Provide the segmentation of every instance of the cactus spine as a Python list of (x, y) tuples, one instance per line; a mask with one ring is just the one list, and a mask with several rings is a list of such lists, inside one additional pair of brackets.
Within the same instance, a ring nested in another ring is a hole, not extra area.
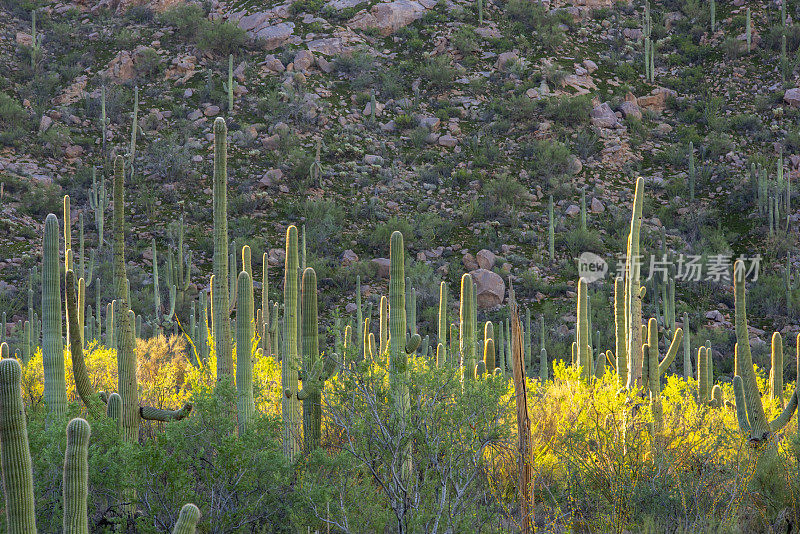
[(459, 344), (463, 369), (463, 375), (464, 379), (472, 378), (476, 363), (476, 334), (472, 320), (474, 312), (473, 305), (473, 283), (471, 275), (467, 273), (461, 277), (460, 313), (460, 339)]
[(194, 534), (196, 531), (196, 526), (201, 516), (200, 511), (195, 504), (187, 503), (182, 507), (177, 521), (171, 534)]
[(233, 361), (231, 331), (229, 318), (230, 302), (228, 277), (229, 273), (227, 211), (227, 128), (224, 120), (220, 116), (214, 122), (214, 162), (213, 185), (214, 238), (212, 311), (213, 315), (213, 334), (217, 358), (217, 379), (220, 380), (233, 374)]
[(282, 388), (285, 394), (282, 400), (283, 430), (283, 452), (289, 460), (293, 461), (300, 449), (301, 429), (300, 406), (297, 396), (298, 388), (298, 342), (297, 338), (298, 326), (298, 272), (299, 268), (298, 245), (298, 234), (297, 227), (293, 225), (287, 228), (286, 239), (285, 273), (284, 286), (284, 311), (283, 332), (284, 344), (282, 364)]
[(0, 363), (0, 440), (3, 444), (0, 448), (0, 461), (5, 499), (7, 530), (8, 534), (30, 534), (36, 532), (34, 496), (32, 473), (32, 465), (29, 448), (24, 406), (21, 390), (21, 367), (15, 359), (2, 359)]
[(236, 377), (238, 425), (240, 436), (246, 432), (248, 422), (253, 416), (255, 412), (255, 407), (253, 395), (253, 357), (252, 352), (254, 329), (252, 316), (253, 304), (253, 293), (252, 280), (249, 273), (243, 270), (239, 274), (237, 282), (238, 303), (237, 308), (237, 333), (236, 352), (237, 356)]
[(44, 395), (50, 417), (61, 417), (66, 413), (67, 403), (63, 348), (63, 341), (61, 299), (59, 263), (59, 236), (58, 221), (55, 215), (50, 214), (46, 217), (43, 244), (42, 297), (42, 348), (45, 386)]
[(64, 503), (63, 528), (64, 534), (88, 534), (87, 502), (88, 498), (88, 449), (91, 431), (89, 423), (82, 418), (75, 418), (70, 421), (66, 428), (67, 440), (63, 473), (63, 499)]

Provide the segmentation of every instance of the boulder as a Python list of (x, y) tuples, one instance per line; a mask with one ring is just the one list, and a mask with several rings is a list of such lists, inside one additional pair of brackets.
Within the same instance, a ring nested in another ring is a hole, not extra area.
[(496, 260), (496, 255), (492, 252), (487, 249), (482, 249), (477, 253), (476, 257), (479, 268), (483, 269), (490, 270), (494, 267)]
[(390, 259), (386, 258), (375, 258), (371, 260), (372, 264), (376, 266), (377, 272), (378, 277), (383, 278), (389, 278), (390, 266)]
[(258, 40), (263, 41), (263, 45), (266, 50), (273, 50), (283, 45), (293, 34), (295, 25), (291, 22), (282, 22), (277, 24), (263, 27), (253, 33), (253, 37)]
[(791, 88), (787, 89), (783, 97), (784, 102), (789, 105), (793, 107), (800, 107), (800, 88)]
[(345, 267), (349, 266), (359, 261), (358, 255), (351, 249), (346, 249), (342, 255), (341, 266)]
[(386, 37), (422, 17), (426, 11), (434, 6), (435, 2), (427, 0), (422, 1), (406, 0), (395, 0), (391, 2), (385, 2), (376, 4), (367, 12), (357, 15), (346, 24), (351, 28), (362, 30), (372, 28), (377, 29), (380, 35)]
[(477, 303), (479, 309), (490, 309), (495, 308), (501, 305), (505, 297), (505, 284), (501, 276), (487, 269), (480, 268), (469, 272), (477, 288)]
[(312, 52), (308, 50), (301, 50), (297, 52), (293, 61), (294, 65), (294, 70), (302, 72), (307, 70), (314, 65), (314, 56)]
[(465, 268), (469, 271), (475, 270), (479, 268), (479, 265), (476, 259), (473, 255), (469, 253), (465, 253), (462, 258), (462, 262)]
[(619, 123), (618, 119), (614, 112), (611, 108), (608, 103), (601, 103), (593, 108), (590, 114), (591, 121), (594, 126), (602, 128), (607, 128), (609, 129), (617, 127)]

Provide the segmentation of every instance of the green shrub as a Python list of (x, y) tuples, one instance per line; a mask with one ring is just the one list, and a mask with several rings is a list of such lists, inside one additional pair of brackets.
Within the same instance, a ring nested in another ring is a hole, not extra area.
[(179, 3), (163, 13), (160, 18), (162, 24), (174, 27), (176, 35), (187, 41), (192, 41), (196, 38), (201, 27), (206, 20), (205, 15), (202, 9), (199, 5), (192, 3)]
[(234, 23), (226, 21), (219, 20), (215, 21), (207, 22), (202, 25), (198, 34), (197, 43), (198, 47), (202, 50), (219, 56), (226, 57), (237, 52), (246, 42), (246, 32)]
[(589, 114), (592, 109), (591, 99), (588, 94), (574, 97), (567, 96), (563, 96), (555, 98), (551, 98), (541, 101), (543, 108), (542, 113), (548, 118), (566, 126), (573, 126), (588, 122), (589, 118)]
[(435, 56), (427, 59), (419, 68), (419, 74), (436, 88), (442, 89), (453, 83), (457, 72), (450, 62), (449, 55), (445, 55)]

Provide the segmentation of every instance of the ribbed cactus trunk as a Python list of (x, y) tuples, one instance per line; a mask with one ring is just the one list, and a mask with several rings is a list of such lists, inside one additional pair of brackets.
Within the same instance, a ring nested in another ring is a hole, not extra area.
[(6, 524), (7, 534), (36, 534), (36, 528), (32, 468), (21, 388), (21, 367), (15, 359), (2, 359), (0, 363), (0, 443), (0, 464), (2, 468), (2, 478), (5, 498)]
[(125, 230), (124, 225), (124, 160), (122, 156), (117, 156), (114, 161), (113, 206), (113, 260), (112, 265), (113, 269), (113, 297), (120, 302), (127, 311), (129, 301), (125, 260), (124, 235)]
[(89, 534), (87, 513), (88, 491), (88, 449), (91, 431), (89, 423), (83, 419), (77, 418), (70, 421), (66, 429), (67, 439), (63, 472), (63, 505), (64, 509), (63, 522), (63, 534)]
[(282, 401), (283, 431), (283, 452), (289, 460), (293, 461), (300, 449), (301, 435), (301, 424), (300, 404), (297, 398), (298, 384), (298, 351), (297, 330), (298, 318), (297, 314), (298, 306), (298, 271), (299, 267), (298, 246), (298, 232), (295, 225), (287, 227), (284, 288), (283, 350), (282, 365), (282, 387), (284, 394)]
[(629, 389), (641, 384), (643, 376), (642, 371), (643, 364), (642, 345), (642, 304), (641, 299), (639, 245), (642, 217), (642, 212), (644, 189), (644, 178), (638, 177), (636, 184), (627, 250), (625, 270), (625, 305), (626, 327), (626, 353), (628, 357), (628, 380), (627, 385)]
[(379, 353), (381, 358), (383, 358), (388, 350), (389, 336), (389, 300), (384, 294), (379, 301)]
[(770, 434), (770, 428), (763, 407), (755, 373), (753, 367), (746, 311), (745, 282), (745, 273), (744, 264), (738, 259), (734, 265), (735, 326), (738, 349), (738, 357), (737, 362), (741, 377), (746, 406), (746, 410), (750, 439), (761, 441)]
[(66, 413), (67, 404), (62, 319), (59, 250), (59, 225), (55, 215), (51, 214), (46, 217), (43, 241), (42, 296), (42, 351), (44, 375), (44, 396), (50, 419), (61, 417)]
[(255, 407), (253, 393), (253, 362), (252, 353), (254, 330), (252, 315), (253, 305), (253, 291), (252, 280), (247, 271), (241, 271), (238, 276), (237, 285), (238, 300), (237, 309), (237, 334), (236, 353), (237, 357), (236, 374), (237, 402), (238, 427), (240, 436), (245, 433), (249, 422), (255, 412)]
[[(473, 378), (476, 364), (476, 334), (472, 318), (474, 312), (473, 307), (474, 303), (473, 294), (474, 287), (472, 278), (470, 274), (466, 273), (461, 277), (460, 310), (460, 336), (459, 345), (463, 369), (462, 370), (462, 376), (464, 380)], [(500, 326), (502, 329), (502, 321)]]
[(784, 402), (783, 393), (783, 346), (781, 334), (778, 332), (774, 332), (772, 337), (771, 348), (771, 360), (770, 383), (770, 395), (773, 400), (777, 399), (782, 407)]
[(487, 321), (484, 326), (484, 339), (483, 343), (484, 351), (484, 355), (483, 359), (486, 371), (489, 374), (494, 374), (496, 366), (496, 358), (493, 323), (491, 321)]
[(195, 534), (197, 524), (201, 516), (201, 512), (195, 504), (187, 503), (182, 507), (177, 521), (171, 534)]
[(100, 418), (103, 413), (102, 402), (93, 390), (85, 363), (83, 348), (78, 336), (76, 318), (78, 313), (77, 308), (75, 290), (75, 274), (70, 269), (66, 276), (67, 315), (71, 320), (68, 326), (72, 332), (70, 350), (76, 391), (84, 404), (94, 417)]
[(576, 336), (577, 340), (577, 358), (578, 364), (581, 368), (581, 376), (584, 380), (588, 380), (592, 373), (592, 357), (589, 342), (588, 305), (587, 283), (585, 279), (581, 278), (578, 283), (577, 328)]
[(218, 117), (214, 123), (214, 151), (213, 196), (214, 238), (212, 311), (214, 315), (213, 324), (213, 334), (217, 359), (217, 380), (233, 375), (232, 335), (229, 317), (230, 303), (228, 272), (229, 266), (227, 212), (227, 129), (224, 119)]
[[(405, 285), (404, 265), (405, 259), (404, 241), (401, 232), (393, 231), (390, 240), (389, 316), (390, 385), (394, 401), (398, 427), (398, 436), (403, 436), (406, 432), (406, 427), (410, 410), (410, 394), (408, 380), (408, 360), (407, 349), (415, 349), (419, 344), (419, 335), (415, 335), (416, 341), (413, 345), (407, 347), (406, 338), (407, 325), (406, 320)], [(410, 443), (403, 446), (400, 461), (400, 472), (403, 485), (409, 480), (412, 464)]]
[(319, 334), (316, 272), (311, 268), (306, 268), (303, 272), (301, 305), (302, 311), (303, 385), (304, 399), (302, 397), (304, 442), (306, 452), (310, 452), (320, 446), (322, 414), (321, 407), (321, 389), (312, 383), (312, 375), (316, 376), (320, 371), (318, 367), (319, 359)]
[(614, 307), (615, 329), (615, 351), (617, 372), (620, 385), (624, 385), (627, 381), (628, 369), (628, 362), (626, 340), (626, 329), (624, 294), (624, 281), (620, 278), (616, 278), (614, 284)]
[[(446, 349), (448, 325), (447, 314), (447, 286), (444, 281), (440, 283), (439, 292), (438, 322), (437, 341), (437, 365), (441, 366), (445, 364), (447, 357)], [(441, 354), (439, 353), (438, 344), (442, 345)]]
[(684, 312), (683, 317), (683, 324), (684, 336), (683, 340), (684, 354), (684, 364), (683, 362), (684, 376), (687, 380), (693, 378), (693, 373), (691, 361), (691, 335), (689, 325), (688, 313)]
[(365, 357), (363, 343), (362, 343), (366, 338), (363, 327), (363, 320), (361, 292), (361, 286), (360, 275), (357, 275), (356, 282), (356, 292), (355, 296), (356, 310), (356, 332), (358, 341), (357, 345), (359, 348), (359, 359)]

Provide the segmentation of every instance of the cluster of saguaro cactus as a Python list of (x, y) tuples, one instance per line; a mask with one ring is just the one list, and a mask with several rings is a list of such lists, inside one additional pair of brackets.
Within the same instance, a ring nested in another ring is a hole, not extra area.
[(659, 432), (662, 425), (663, 412), (661, 408), (660, 391), (660, 379), (675, 358), (682, 340), (683, 332), (681, 328), (677, 329), (663, 359), (660, 358), (659, 350), (658, 325), (656, 319), (652, 318), (648, 321), (647, 333), (647, 342), (642, 350), (646, 358), (646, 364), (644, 374), (647, 378), (646, 390), (649, 390), (656, 432)]
[(643, 18), (644, 52), (644, 69), (646, 81), (654, 82), (655, 76), (654, 69), (655, 47), (655, 41), (651, 38), (652, 34), (652, 22), (649, 2), (645, 2), (645, 10)]

